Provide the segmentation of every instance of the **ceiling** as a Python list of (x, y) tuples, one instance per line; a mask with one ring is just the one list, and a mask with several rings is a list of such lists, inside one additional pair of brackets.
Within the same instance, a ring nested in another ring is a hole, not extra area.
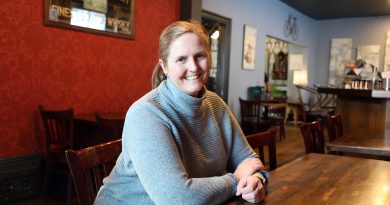
[(291, 7), (299, 11), (305, 15), (317, 20), (334, 19), (344, 18), (365, 17), (373, 17), (386, 15), (390, 15), (390, 0), (279, 0)]

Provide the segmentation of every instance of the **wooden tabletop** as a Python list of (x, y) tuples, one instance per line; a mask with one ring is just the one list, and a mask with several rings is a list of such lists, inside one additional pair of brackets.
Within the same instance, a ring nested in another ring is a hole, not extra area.
[(287, 107), (288, 103), (284, 101), (269, 99), (263, 99), (265, 100), (260, 100), (260, 105), (267, 107)]
[(363, 98), (372, 98), (372, 94), (371, 96), (372, 90), (358, 89), (348, 89), (340, 88), (322, 87), (317, 87), (317, 91), (320, 93), (335, 94), (339, 96), (345, 96)]
[(390, 139), (382, 136), (379, 137), (371, 136), (364, 137), (360, 136), (345, 136), (332, 141), (327, 143), (327, 147), (329, 151), (344, 152), (363, 154), (382, 156), (390, 157)]
[[(384, 205), (390, 204), (390, 162), (386, 161), (350, 157), (325, 154), (316, 154), (312, 153), (299, 158), (270, 172), (270, 182), (268, 186), (268, 193), (265, 199), (261, 204), (271, 205), (280, 204), (297, 205), (308, 204), (312, 205), (321, 204), (337, 204), (348, 205), (379, 204)], [(239, 198), (233, 198), (224, 204), (232, 205), (251, 204)]]
[[(76, 148), (79, 149), (91, 146), (105, 142), (107, 142), (107, 137), (104, 130), (97, 124), (96, 117), (94, 111), (89, 113), (76, 113), (74, 118), (75, 120), (75, 134), (74, 143)], [(104, 118), (124, 120), (126, 113), (116, 112), (103, 112), (99, 114), (101, 114)]]
[[(75, 115), (75, 120), (90, 122), (96, 122), (96, 118), (95, 113), (91, 112), (92, 113), (79, 113)], [(125, 117), (126, 113), (118, 112), (102, 112), (100, 113), (104, 118), (113, 119), (125, 119)]]

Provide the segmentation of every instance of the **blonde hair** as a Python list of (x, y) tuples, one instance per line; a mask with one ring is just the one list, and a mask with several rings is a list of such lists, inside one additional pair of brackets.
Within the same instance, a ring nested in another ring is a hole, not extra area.
[[(193, 21), (178, 21), (171, 24), (164, 29), (160, 36), (159, 43), (159, 57), (163, 62), (166, 65), (172, 43), (178, 38), (187, 33), (194, 33), (200, 37), (204, 44), (206, 49), (207, 58), (210, 59), (210, 50), (209, 41), (209, 37), (203, 26), (199, 22)], [(158, 62), (154, 69), (152, 76), (152, 88), (156, 88), (161, 82), (167, 78), (163, 72), (162, 68)]]

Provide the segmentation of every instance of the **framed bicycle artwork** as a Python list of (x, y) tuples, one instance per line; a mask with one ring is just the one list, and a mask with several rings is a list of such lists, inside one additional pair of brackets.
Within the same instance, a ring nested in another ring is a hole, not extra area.
[(290, 15), (289, 16), (284, 25), (284, 33), (285, 37), (289, 37), (291, 34), (291, 36), (294, 41), (297, 40), (299, 33), (299, 28), (297, 22), (297, 17), (294, 17)]
[(134, 29), (135, 31), (134, 16), (134, 0), (44, 0), (44, 25), (81, 31), (85, 32), (105, 35), (122, 38), (131, 39), (135, 38)]

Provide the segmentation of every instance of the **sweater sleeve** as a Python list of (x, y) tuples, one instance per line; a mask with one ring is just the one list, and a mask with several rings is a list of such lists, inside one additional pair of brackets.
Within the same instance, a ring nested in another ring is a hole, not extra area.
[(150, 198), (157, 204), (219, 204), (233, 196), (236, 190), (237, 180), (232, 173), (228, 173), (221, 176), (208, 177), (202, 178), (189, 178), (182, 161), (169, 126), (169, 119), (165, 116), (156, 108), (145, 103), (138, 105), (133, 105), (126, 117), (126, 121), (123, 133), (123, 150), (130, 159), (124, 159), (131, 162), (140, 180)]

